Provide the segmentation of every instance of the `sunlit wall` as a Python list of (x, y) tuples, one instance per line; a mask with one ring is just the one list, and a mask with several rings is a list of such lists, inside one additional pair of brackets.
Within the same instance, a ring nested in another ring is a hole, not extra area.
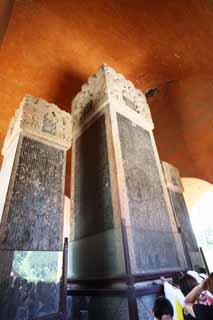
[(206, 181), (194, 178), (182, 178), (182, 182), (184, 187), (184, 197), (188, 208), (193, 229), (198, 242), (198, 245), (203, 248), (204, 253), (206, 258), (209, 269), (213, 272), (213, 186)]

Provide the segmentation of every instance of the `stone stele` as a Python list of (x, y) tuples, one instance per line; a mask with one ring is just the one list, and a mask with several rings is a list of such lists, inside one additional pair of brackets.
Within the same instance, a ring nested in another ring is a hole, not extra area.
[(2, 152), (4, 156), (0, 178), (0, 216), (1, 220), (0, 231), (0, 248), (10, 250), (61, 250), (63, 239), (63, 216), (65, 172), (66, 152), (71, 146), (72, 121), (70, 114), (61, 110), (56, 105), (51, 104), (44, 100), (30, 95), (26, 95), (11, 121), (4, 144)]

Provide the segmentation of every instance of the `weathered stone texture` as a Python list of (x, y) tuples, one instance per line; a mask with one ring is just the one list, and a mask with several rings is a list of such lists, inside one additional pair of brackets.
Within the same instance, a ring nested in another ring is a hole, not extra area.
[(97, 120), (77, 139), (76, 144), (75, 180), (74, 200), (75, 230), (75, 239), (77, 239), (100, 232), (102, 232), (113, 227), (113, 217), (112, 200), (110, 186), (108, 155), (106, 137), (105, 117), (103, 115)]
[(174, 192), (176, 191), (169, 190), (169, 191), (173, 205), (174, 211), (176, 216), (177, 222), (180, 225), (183, 238), (187, 248), (193, 269), (197, 269), (199, 267), (204, 267), (204, 263), (200, 254), (199, 249), (191, 223), (188, 211), (185, 202), (184, 198), (182, 193)]
[(13, 118), (11, 119), (8, 131), (5, 139), (3, 148), (2, 153), (5, 154), (8, 148), (12, 142), (15, 136), (19, 135), (22, 132), (31, 136), (39, 138), (56, 146), (56, 145), (66, 150), (70, 148), (71, 142), (72, 118), (70, 114), (60, 109), (54, 104), (49, 103), (45, 100), (40, 98), (34, 97), (30, 95), (26, 95), (23, 99)]
[(1, 226), (1, 247), (8, 249), (21, 250), (61, 250), (63, 239), (63, 210), (64, 176), (64, 151), (44, 144), (26, 137), (23, 137), (18, 165), (11, 196), (9, 193), (6, 203), (8, 207), (8, 211), (4, 220), (4, 225)]
[(131, 225), (139, 227), (145, 230), (168, 231), (172, 231), (168, 211), (163, 193), (163, 190), (150, 137), (149, 132), (140, 127), (118, 113), (117, 119), (118, 118), (119, 131), (124, 169), (129, 203)]
[[(133, 243), (130, 247), (131, 256), (135, 256), (135, 263), (133, 263), (134, 272), (154, 271), (158, 271), (166, 269), (174, 269), (182, 266), (178, 257), (178, 249), (182, 250), (174, 234), (173, 235), (168, 211), (164, 196), (161, 182), (150, 137), (149, 132), (145, 130), (119, 114), (117, 115), (118, 122), (123, 162), (127, 192), (130, 214), (130, 221), (131, 225), (128, 229), (128, 235), (130, 245), (132, 236)], [(179, 253), (182, 254), (181, 250)]]
[(146, 99), (145, 95), (138, 89), (136, 89), (133, 83), (125, 78), (122, 74), (118, 73), (112, 68), (104, 63), (97, 71), (96, 74), (92, 75), (82, 87), (80, 92), (76, 96), (73, 100), (72, 105), (73, 125), (74, 129), (78, 129), (90, 115), (96, 111), (102, 106), (107, 103), (121, 106), (125, 108), (127, 106), (138, 114), (139, 118), (143, 119), (149, 123), (150, 127), (154, 128), (153, 127), (150, 110), (148, 105)]
[(184, 236), (184, 239), (189, 249), (189, 250), (194, 251), (198, 250), (198, 248), (195, 236), (192, 227), (190, 220), (188, 211), (186, 207), (185, 201), (182, 193), (175, 192), (170, 190), (170, 193), (172, 200), (178, 224), (181, 226), (181, 229)]

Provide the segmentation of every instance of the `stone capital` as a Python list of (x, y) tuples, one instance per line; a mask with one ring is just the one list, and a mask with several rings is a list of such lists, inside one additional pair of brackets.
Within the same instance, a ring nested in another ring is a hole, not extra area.
[(20, 105), (10, 123), (8, 131), (3, 145), (2, 154), (4, 155), (17, 136), (21, 133), (30, 136), (38, 138), (65, 150), (67, 150), (71, 147), (72, 133), (72, 118), (70, 114), (58, 108), (55, 104), (49, 103), (43, 99), (34, 97), (30, 95), (26, 95), (23, 99)]
[(88, 117), (89, 117), (102, 106), (108, 104), (116, 108), (116, 105), (119, 105), (120, 107), (129, 108), (134, 111), (144, 120), (148, 122), (149, 126), (153, 129), (153, 124), (149, 107), (147, 103), (145, 95), (138, 89), (136, 89), (133, 83), (125, 78), (122, 74), (116, 72), (114, 69), (107, 65), (102, 65), (97, 71), (95, 75), (91, 76), (86, 83), (82, 86), (81, 91), (77, 94), (72, 103), (72, 107), (73, 125), (74, 130), (81, 126)]
[(174, 166), (166, 162), (162, 161), (162, 165), (165, 179), (168, 189), (169, 189), (176, 192), (183, 193), (184, 189), (182, 183), (180, 173), (178, 169)]

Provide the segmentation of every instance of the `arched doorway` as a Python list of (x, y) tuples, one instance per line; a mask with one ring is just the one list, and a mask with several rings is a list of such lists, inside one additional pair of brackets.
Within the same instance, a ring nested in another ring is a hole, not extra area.
[(199, 246), (202, 247), (207, 261), (208, 266), (210, 271), (213, 272), (213, 185), (206, 181), (194, 178), (182, 178), (182, 182), (184, 187), (184, 196), (188, 209), (190, 216), (191, 223)]

